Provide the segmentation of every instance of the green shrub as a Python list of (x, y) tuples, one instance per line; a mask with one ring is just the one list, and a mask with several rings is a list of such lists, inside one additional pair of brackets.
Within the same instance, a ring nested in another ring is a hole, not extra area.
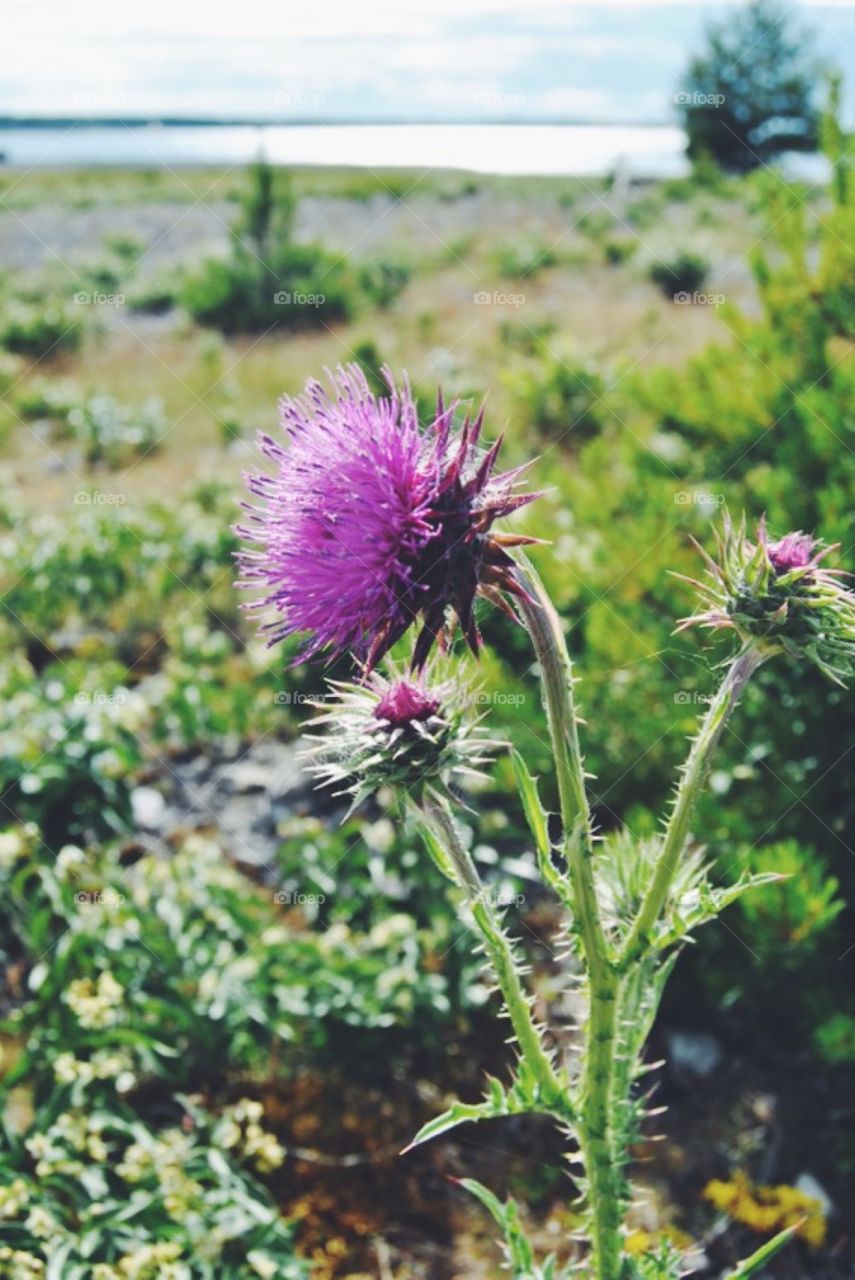
[(560, 259), (556, 249), (552, 244), (514, 240), (507, 243), (498, 245), (492, 252), (492, 261), (495, 271), (502, 277), (513, 279), (520, 279), (533, 276), (556, 265)]
[(544, 366), (509, 376), (508, 382), (527, 419), (535, 429), (550, 440), (556, 440), (569, 447), (574, 447), (598, 435), (609, 416), (609, 411), (603, 402), (605, 383), (599, 370), (587, 363), (570, 363), (550, 357)]
[(124, 232), (114, 232), (105, 238), (105, 247), (120, 260), (129, 265), (135, 264), (145, 251), (145, 246), (135, 235)]
[(19, 416), (27, 420), (45, 418), (63, 421), (79, 401), (80, 393), (76, 384), (68, 380), (39, 377), (24, 382), (15, 396), (15, 409)]
[[(454, 930), (450, 915), (430, 924), (377, 903), (375, 921), (362, 928), (340, 918), (328, 927), (307, 928), (306, 917), (323, 909), (331, 890), (314, 892), (304, 871), (276, 888), (261, 889), (225, 859), (216, 844), (197, 836), (188, 837), (168, 860), (149, 852), (128, 869), (109, 850), (70, 844), (51, 852), (36, 825), (10, 828), (0, 836), (0, 877), (5, 895), (0, 921), (0, 951), (27, 971), (27, 996), (17, 1002), (8, 1026), (25, 1044), (7, 1078), (7, 1085), (25, 1077), (48, 1085), (69, 1060), (86, 1063), (99, 1053), (121, 1054), (125, 1094), (159, 1080), (173, 1089), (222, 1088), (229, 1071), (262, 1069), (274, 1051), (282, 1066), (314, 1060), (334, 1062), (347, 1045), (349, 1054), (370, 1053), (379, 1031), (405, 1027), (422, 1046), (435, 1041), (452, 1007), (469, 1002), (469, 987), (461, 988), (461, 958), (448, 956)], [(465, 968), (475, 998), (485, 996), (468, 963)]]
[(177, 269), (167, 274), (160, 274), (139, 282), (130, 288), (127, 299), (130, 310), (136, 313), (158, 315), (164, 314), (176, 306), (181, 296), (183, 285), (183, 273)]
[(46, 1275), (71, 1280), (123, 1280), (131, 1275), (142, 1280), (246, 1280), (250, 1277), (307, 1280), (309, 1269), (294, 1253), (292, 1228), (280, 1217), (271, 1196), (250, 1172), (252, 1162), (244, 1153), (254, 1142), (272, 1158), (282, 1149), (260, 1126), (250, 1099), (218, 1121), (197, 1104), (179, 1097), (160, 1104), (160, 1122), (142, 1118), (123, 1103), (87, 1097), (87, 1106), (71, 1107), (58, 1088), (23, 1133), (9, 1133), (0, 1152), (0, 1207), (4, 1222), (4, 1243), (0, 1251), (0, 1275), (13, 1280), (33, 1280)]
[(39, 360), (77, 349), (82, 337), (82, 321), (65, 310), (61, 304), (53, 303), (35, 305), (13, 300), (8, 303), (0, 314), (0, 346), (11, 352)]
[(90, 675), (88, 689), (75, 684), (72, 668), (60, 669), (67, 682), (49, 671), (40, 682), (23, 658), (5, 662), (0, 669), (0, 795), (0, 822), (16, 817), (38, 823), (49, 846), (55, 850), (62, 841), (100, 838), (126, 831), (131, 817), (130, 793), (135, 775), (142, 762), (140, 745), (136, 734), (147, 713), (140, 697), (117, 683), (115, 670), (103, 669), (95, 682)]
[(291, 240), (296, 204), (289, 176), (260, 160), (249, 168), (249, 180), (241, 200), (241, 211), (232, 231), (231, 255), (224, 259), (210, 259), (184, 281), (177, 296), (194, 319), (226, 334), (308, 329), (332, 324), (351, 315), (358, 286), (344, 260), (316, 245), (298, 245)]
[(295, 330), (324, 326), (349, 317), (353, 310), (356, 291), (348, 269), (333, 255), (316, 246), (283, 244), (273, 251), (265, 263), (243, 248), (237, 248), (229, 260), (211, 259), (187, 279), (179, 295), (182, 303), (197, 322), (219, 329), (224, 334), (262, 332), (276, 328)]
[(829, 874), (815, 850), (801, 848), (794, 840), (752, 849), (745, 860), (739, 860), (739, 869), (763, 874), (771, 872), (781, 876), (780, 881), (757, 889), (739, 904), (745, 924), (746, 937), (753, 951), (768, 963), (783, 963), (789, 955), (802, 963), (806, 949), (816, 948), (822, 935), (833, 923), (845, 905), (838, 895), (839, 881)]
[(652, 282), (658, 286), (664, 296), (673, 300), (677, 294), (692, 294), (701, 288), (708, 275), (709, 265), (700, 255), (683, 251), (668, 261), (656, 261), (649, 267), (649, 276)]
[(358, 278), (362, 297), (372, 305), (382, 309), (388, 308), (405, 289), (412, 276), (412, 267), (404, 260), (389, 258), (380, 258), (367, 262), (360, 267)]
[(112, 396), (94, 396), (81, 405), (70, 410), (66, 419), (72, 437), (82, 445), (86, 461), (94, 464), (101, 463), (111, 468), (118, 468), (155, 450), (168, 432), (168, 424), (160, 400), (152, 399), (136, 409), (120, 405)]
[(74, 520), (68, 511), (31, 515), (0, 509), (0, 525), (4, 530), (6, 556), (0, 564), (0, 617), (12, 645), (27, 653), (40, 671), (54, 655), (74, 654), (117, 658), (129, 665), (146, 663), (137, 673), (150, 669), (163, 650), (162, 635), (176, 615), (189, 622), (186, 592), (196, 592), (202, 614), (235, 632), (240, 614), (231, 585), (235, 536), (230, 528), (234, 513), (219, 488), (171, 507), (152, 506), (141, 512), (125, 507), (123, 494), (82, 491), (75, 494)]
[(661, 218), (664, 206), (661, 187), (653, 187), (643, 190), (629, 202), (627, 213), (627, 219), (632, 226), (640, 230), (648, 229), (657, 223)]
[(814, 1034), (814, 1042), (821, 1057), (827, 1062), (833, 1065), (849, 1065), (855, 1062), (855, 1017), (846, 1013), (836, 1013), (818, 1026)]
[(603, 244), (604, 258), (607, 264), (617, 266), (629, 260), (636, 253), (638, 246), (638, 241), (628, 238), (610, 239)]
[(557, 330), (557, 323), (549, 318), (526, 323), (510, 320), (503, 320), (499, 327), (499, 334), (502, 344), (527, 356), (539, 355), (545, 348), (547, 343)]
[(118, 294), (128, 268), (127, 262), (118, 258), (112, 257), (101, 259), (91, 259), (79, 266), (75, 283), (76, 287), (81, 286), (97, 293)]

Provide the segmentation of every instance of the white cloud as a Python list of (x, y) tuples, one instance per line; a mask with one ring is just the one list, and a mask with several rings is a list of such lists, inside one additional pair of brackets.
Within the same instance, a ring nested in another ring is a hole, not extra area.
[[(0, 112), (35, 114), (154, 114), (265, 117), (280, 115), (500, 114), (504, 109), (616, 119), (620, 114), (667, 117), (674, 70), (688, 57), (688, 28), (702, 31), (701, 4), (705, 16), (743, 0), (623, 0), (619, 5), (588, 0), (538, 0), (528, 9), (515, 0), (396, 0), (314, 0), (314, 4), (272, 4), (270, 0), (242, 0), (240, 5), (215, 6), (201, 0), (153, 0), (121, 7), (113, 0), (7, 0)], [(817, 27), (840, 61), (846, 58), (847, 31), (855, 44), (855, 11), (850, 0), (804, 0), (806, 22)], [(680, 19), (637, 12), (669, 5), (681, 9)], [(323, 99), (319, 107), (297, 101), (301, 95)], [(683, 20), (685, 10), (695, 11), (689, 26)], [(854, 14), (851, 29), (840, 10)], [(292, 95), (292, 109), (283, 104), (283, 95)]]

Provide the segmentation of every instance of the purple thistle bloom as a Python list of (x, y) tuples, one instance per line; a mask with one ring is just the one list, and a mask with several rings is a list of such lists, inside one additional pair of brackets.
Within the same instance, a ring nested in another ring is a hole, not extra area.
[(514, 577), (514, 562), (506, 548), (534, 541), (528, 538), (490, 534), (491, 524), (539, 495), (513, 493), (525, 467), (492, 476), (500, 440), (485, 452), (477, 449), (483, 413), (451, 433), (456, 404), (445, 407), (440, 396), (431, 428), (422, 432), (407, 380), (399, 390), (385, 368), (389, 396), (374, 397), (358, 364), (329, 373), (330, 392), (313, 380), (302, 395), (280, 402), (286, 443), (259, 435), (260, 451), (276, 465), (275, 474), (250, 473), (248, 489), (262, 502), (244, 505), (253, 524), (237, 532), (257, 545), (239, 553), (243, 587), (264, 587), (265, 595), (250, 608), (272, 608), (277, 616), (263, 625), (271, 644), (297, 633), (308, 635), (301, 659), (324, 652), (333, 658), (352, 650), (369, 671), (418, 618), (423, 623), (413, 654), (413, 667), (422, 668), (435, 640), (445, 644), (449, 608), (455, 613), (473, 652), (481, 645), (473, 605), (479, 592), (510, 611), (500, 592), (522, 593)]
[(807, 568), (811, 563), (817, 543), (814, 538), (801, 532), (791, 532), (775, 543), (767, 544), (766, 548), (769, 559), (776, 572), (782, 574), (797, 568)]
[(373, 713), (375, 719), (381, 720), (396, 728), (401, 728), (415, 721), (427, 720), (439, 711), (440, 703), (438, 699), (426, 691), (424, 687), (401, 678), (389, 686), (382, 696)]
[(806, 658), (837, 684), (855, 674), (855, 596), (838, 581), (847, 575), (821, 563), (838, 545), (828, 546), (803, 532), (792, 532), (770, 543), (763, 519), (759, 522), (755, 542), (747, 536), (745, 518), (735, 527), (725, 511), (722, 529), (716, 536), (718, 557), (711, 557), (699, 547), (707, 568), (707, 581), (683, 578), (698, 590), (705, 609), (681, 621), (678, 630), (694, 625), (735, 630), (742, 641), (763, 648), (767, 653), (782, 652), (793, 658)]

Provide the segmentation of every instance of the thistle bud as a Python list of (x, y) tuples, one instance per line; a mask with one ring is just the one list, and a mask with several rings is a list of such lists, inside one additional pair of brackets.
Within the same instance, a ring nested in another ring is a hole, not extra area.
[(763, 520), (758, 524), (755, 542), (748, 538), (744, 519), (735, 527), (726, 515), (721, 533), (716, 535), (718, 555), (714, 560), (699, 547), (707, 567), (707, 581), (685, 578), (698, 590), (706, 609), (679, 622), (680, 631), (692, 625), (734, 629), (744, 643), (752, 643), (770, 654), (776, 652), (809, 661), (838, 684), (855, 672), (855, 595), (841, 584), (842, 571), (827, 568), (820, 562), (836, 548), (800, 531), (790, 532), (778, 540), (770, 540)]
[(306, 753), (309, 770), (319, 778), (319, 785), (338, 785), (337, 794), (352, 794), (354, 807), (382, 786), (417, 795), (425, 783), (444, 793), (463, 774), (477, 775), (488, 759), (484, 752), (494, 745), (483, 734), (478, 723), (465, 715), (472, 694), (456, 682), (431, 683), (429, 675), (411, 676), (394, 672), (388, 678), (375, 671), (363, 684), (331, 682), (332, 695), (323, 714), (313, 722), (326, 728), (322, 735), (306, 735), (313, 744)]

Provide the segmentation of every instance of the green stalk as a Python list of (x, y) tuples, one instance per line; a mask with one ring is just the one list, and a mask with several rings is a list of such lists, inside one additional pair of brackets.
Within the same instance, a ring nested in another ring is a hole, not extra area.
[(590, 1007), (580, 1109), (579, 1135), (588, 1184), (593, 1274), (597, 1280), (618, 1280), (621, 1270), (621, 1224), (620, 1169), (612, 1129), (611, 1103), (614, 1071), (618, 977), (600, 915), (593, 870), (593, 828), (587, 795), (573, 690), (574, 676), (560, 619), (540, 579), (527, 561), (523, 561), (518, 573), (519, 582), (530, 598), (518, 602), (540, 666), (543, 697), (555, 760), (566, 856), (578, 926), (589, 983)]
[(749, 679), (770, 654), (756, 643), (748, 643), (734, 659), (702, 722), (685, 764), (655, 870), (618, 962), (622, 973), (649, 949), (653, 930), (664, 908), (672, 882), (680, 863), (690, 831), (690, 825), (696, 804), (706, 781), (716, 747)]
[(537, 1080), (548, 1104), (559, 1107), (566, 1102), (567, 1086), (561, 1083), (532, 1016), (530, 1002), (521, 984), (516, 961), (509, 941), (489, 904), (484, 887), (469, 853), (463, 844), (446, 801), (437, 795), (426, 790), (422, 798), (421, 813), (442, 846), (459, 885), (464, 891), (475, 921), (481, 934), (494, 972), (523, 1058)]

